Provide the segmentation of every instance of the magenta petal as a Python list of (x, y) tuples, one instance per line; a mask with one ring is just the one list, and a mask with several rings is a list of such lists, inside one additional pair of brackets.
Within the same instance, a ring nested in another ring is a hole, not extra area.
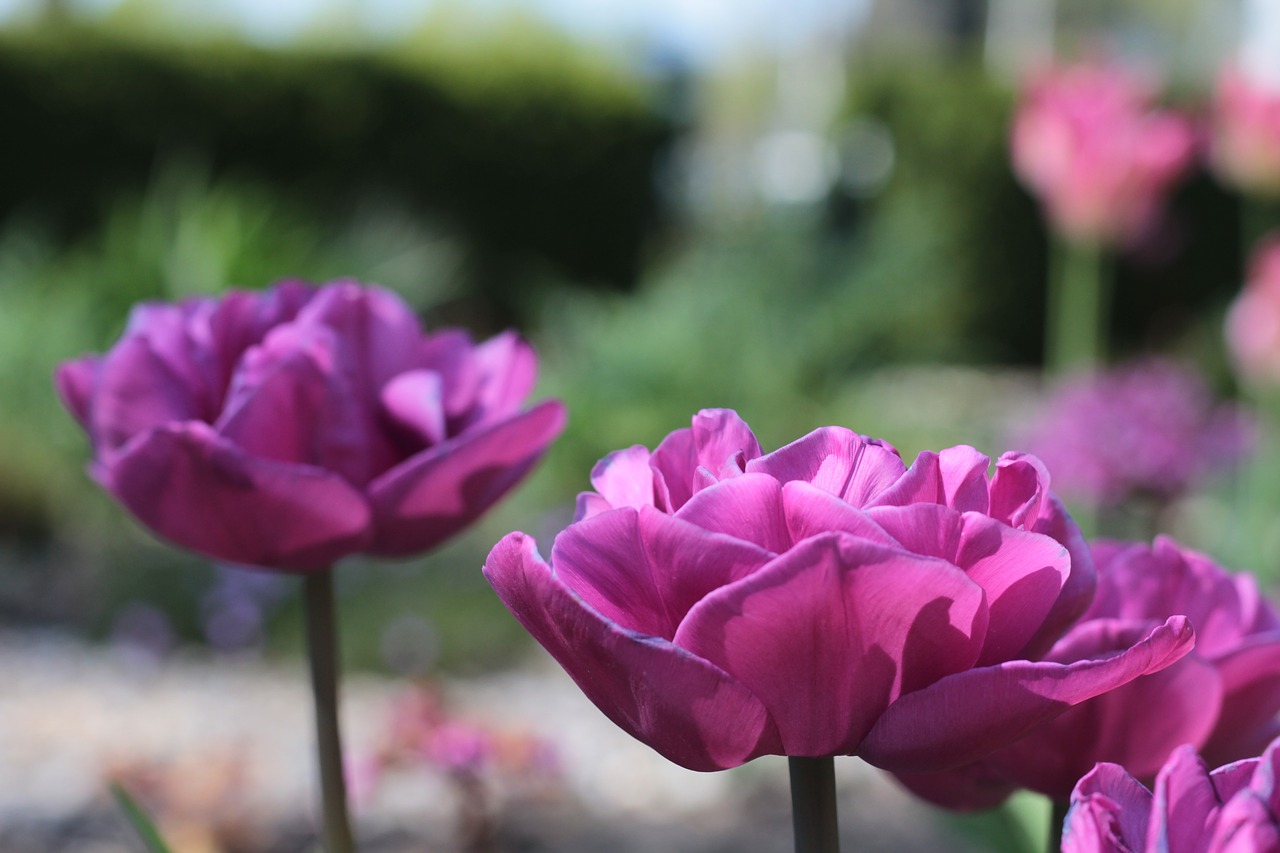
[(644, 446), (636, 445), (628, 448), (610, 453), (598, 461), (591, 471), (590, 480), (598, 493), (611, 507), (634, 507), (653, 506), (655, 502), (654, 471), (649, 465), (650, 453)]
[(1054, 606), (1070, 570), (1070, 558), (1062, 544), (1048, 537), (1011, 528), (978, 512), (961, 513), (939, 504), (914, 504), (902, 507), (876, 507), (867, 512), (873, 520), (911, 552), (944, 559), (962, 568), (986, 592), (991, 619), (979, 667), (1014, 658), (1040, 629), (1047, 614)]
[(1167, 666), (1187, 654), (1194, 645), (1194, 632), (1184, 617), (1173, 617), (1136, 645), (1115, 656), (1099, 660), (1085, 660), (1070, 664), (1018, 661), (960, 672), (898, 699), (879, 720), (857, 753), (869, 762), (890, 771), (910, 773), (935, 772), (975, 761), (1010, 743), (1078, 703)]
[(804, 541), (742, 581), (715, 591), (691, 610), (676, 635), (676, 644), (730, 672), (760, 698), (777, 724), (787, 756), (851, 755), (880, 714), (899, 694), (971, 665), (977, 654), (986, 617), (982, 591), (951, 565), (842, 534), (830, 534)]
[(739, 539), (712, 533), (648, 507), (638, 511), (628, 507), (600, 514), (567, 528), (555, 540), (552, 559), (557, 577), (588, 605), (621, 628), (671, 640), (688, 610), (712, 590), (744, 577), (768, 561), (774, 555)]
[(896, 452), (892, 448), (839, 427), (826, 427), (817, 430), (779, 449), (748, 463), (746, 471), (768, 474), (781, 482), (802, 481), (844, 500), (855, 507), (864, 507), (902, 476), (906, 469)]
[(550, 443), (562, 431), (566, 418), (564, 405), (557, 401), (545, 401), (521, 415), (428, 449), (393, 468), (369, 484), (368, 493), (375, 517), (376, 536), (370, 552), (385, 556), (402, 556), (428, 549), (471, 523), (529, 472)]
[(177, 421), (198, 420), (205, 414), (203, 405), (196, 392), (175, 366), (161, 359), (145, 337), (135, 336), (122, 339), (99, 363), (90, 418), (92, 442), (99, 452), (117, 450), (137, 436), (159, 426)]
[(727, 409), (706, 409), (699, 412), (692, 420), (692, 435), (698, 465), (705, 468), (717, 479), (735, 476), (743, 470), (747, 461), (760, 456), (761, 449), (755, 436), (749, 427), (735, 411)]
[(1022, 654), (1031, 659), (1041, 656), (1059, 637), (1085, 613), (1094, 597), (1097, 581), (1095, 569), (1088, 545), (1079, 529), (1056, 496), (1050, 494), (1042, 503), (1041, 515), (1030, 529), (1036, 533), (1048, 536), (1064, 545), (1070, 557), (1070, 573), (1055, 604), (1044, 620), (1040, 629), (1025, 646)]
[(783, 509), (789, 535), (794, 542), (832, 532), (843, 532), (891, 546), (901, 548), (901, 544), (872, 519), (868, 512), (858, 509), (827, 491), (803, 481), (790, 481), (782, 486)]
[(1071, 806), (1065, 821), (1062, 842), (1062, 853), (1119, 853), (1142, 850), (1147, 838), (1152, 802), (1152, 793), (1117, 764), (1101, 763), (1080, 779), (1071, 795)]
[(512, 533), (498, 543), (487, 558), (483, 572), (504, 604), (570, 675), (593, 703), (620, 727), (673, 762), (693, 770), (708, 771), (738, 766), (757, 756), (781, 751), (777, 733), (761, 702), (737, 681), (712, 664), (661, 639), (626, 631), (595, 612), (558, 580), (536, 552), (536, 543), (524, 534)]
[(55, 388), (62, 402), (83, 429), (88, 430), (91, 416), (90, 405), (91, 398), (101, 357), (94, 354), (61, 363), (56, 369), (54, 375)]
[(1213, 830), (1214, 817), (1222, 804), (1207, 767), (1190, 744), (1174, 750), (1157, 777), (1154, 794), (1153, 820), (1148, 830), (1148, 848), (1172, 853), (1195, 853), (1209, 849), (1205, 844)]
[(691, 498), (695, 471), (698, 466), (692, 430), (687, 428), (670, 432), (651, 453), (650, 462), (654, 472), (655, 506), (673, 514)]
[(1280, 726), (1276, 719), (1276, 709), (1280, 707), (1280, 637), (1274, 632), (1245, 639), (1239, 649), (1212, 660), (1223, 680), (1225, 695), (1221, 712), (1213, 734), (1201, 750), (1206, 760), (1215, 766), (1260, 754), (1269, 742), (1280, 734)]
[(989, 515), (1014, 527), (1031, 526), (1041, 514), (1043, 502), (1049, 494), (1049, 475), (1042, 462), (1036, 457), (1029, 454), (1010, 452), (1002, 455), (998, 461), (990, 482), (989, 494), (990, 498)]
[[(1280, 830), (1277, 826), (1277, 817), (1267, 802), (1251, 792), (1245, 792), (1231, 800), (1220, 811), (1214, 824), (1214, 831), (1206, 846), (1200, 849), (1209, 850), (1215, 853), (1255, 853), (1280, 850)], [(1170, 845), (1170, 853), (1184, 849), (1191, 851), (1193, 847), (1180, 848)]]
[(941, 450), (938, 455), (939, 467), (942, 480), (946, 505), (963, 512), (976, 512), (986, 514), (989, 508), (989, 490), (987, 474), (990, 463), (989, 457), (970, 446), (962, 445)]
[(371, 396), (395, 376), (423, 366), (420, 351), (422, 332), (418, 319), (403, 301), (389, 291), (375, 287), (361, 286), (352, 280), (327, 284), (298, 312), (295, 322), (303, 326), (315, 324), (330, 327), (343, 347), (338, 363), (350, 372), (351, 378), (366, 385)]
[(774, 478), (761, 474), (746, 474), (720, 482), (697, 492), (675, 515), (710, 532), (722, 533), (751, 542), (774, 553), (785, 551), (791, 543), (783, 510), (780, 484)]
[(393, 378), (381, 391), (381, 406), (397, 425), (404, 427), (424, 446), (434, 445), (446, 440), (447, 428), (443, 396), (444, 390), (440, 375), (432, 370), (410, 370)]
[(472, 349), (471, 358), (480, 377), (474, 405), (477, 416), (471, 425), (503, 418), (519, 410), (524, 401), (533, 390), (537, 375), (537, 359), (533, 349), (518, 333), (509, 331), (498, 334)]
[(979, 811), (997, 807), (1021, 787), (996, 769), (981, 761), (934, 773), (910, 774), (895, 774), (894, 778), (906, 789), (926, 801), (945, 808), (958, 811)]
[(175, 544), (227, 561), (280, 569), (305, 571), (323, 568), (367, 545), (370, 537), (370, 512), (362, 496), (337, 476), (314, 467), (284, 464), (250, 457), (218, 436), (207, 424), (193, 422), (166, 426), (133, 443), (103, 467), (104, 486), (146, 525)]

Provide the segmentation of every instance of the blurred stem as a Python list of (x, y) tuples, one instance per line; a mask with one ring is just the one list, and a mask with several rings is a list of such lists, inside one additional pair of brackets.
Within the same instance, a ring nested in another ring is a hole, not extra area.
[(1105, 346), (1110, 317), (1110, 292), (1108, 271), (1104, 266), (1102, 250), (1096, 246), (1072, 243), (1059, 238), (1053, 244), (1047, 307), (1045, 368), (1049, 373), (1060, 376), (1072, 370), (1089, 369), (1098, 365), (1105, 357)]
[(839, 842), (835, 794), (834, 761), (832, 757), (817, 758), (789, 757), (789, 763), (796, 853), (839, 853)]
[(1048, 841), (1048, 853), (1058, 853), (1061, 849), (1061, 844), (1065, 821), (1070, 807), (1070, 800), (1060, 800), (1054, 799), (1052, 803)]
[(338, 666), (337, 637), (332, 568), (309, 573), (304, 579), (306, 621), (311, 678), (315, 712), (324, 836), (326, 853), (353, 853), (354, 847), (347, 807), (338, 710)]

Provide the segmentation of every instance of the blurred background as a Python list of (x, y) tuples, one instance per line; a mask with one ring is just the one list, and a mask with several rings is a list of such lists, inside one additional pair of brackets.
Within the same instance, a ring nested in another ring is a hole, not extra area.
[[(996, 456), (1036, 430), (1055, 388), (1041, 373), (1053, 237), (1010, 165), (1009, 131), (1022, 82), (1054, 60), (1106, 56), (1159, 81), (1160, 100), (1205, 123), (1218, 72), (1259, 42), (1280, 56), (1275, 15), (1246, 0), (664, 0), (640, 4), (614, 0), (281, 0), (0, 0), (0, 684), (0, 848), (16, 850), (133, 850), (100, 780), (129, 779), (184, 850), (309, 850), (307, 709), (296, 658), (303, 633), (294, 582), (217, 566), (157, 543), (86, 478), (87, 443), (51, 393), (58, 361), (112, 344), (132, 303), (301, 278), (353, 277), (395, 288), (434, 326), (463, 324), (483, 335), (516, 326), (537, 345), (543, 362), (539, 393), (567, 401), (571, 425), (533, 478), (468, 533), (420, 561), (342, 565), (339, 575), (354, 761), (385, 749), (383, 722), (399, 712), (482, 745), (462, 759), (420, 755), (370, 779), (357, 813), (370, 850), (466, 849), (487, 832), (503, 850), (685, 850), (788, 849), (785, 781), (768, 761), (716, 776), (686, 775), (625, 740), (559, 675), (492, 594), (478, 571), (491, 545), (512, 528), (536, 534), (546, 551), (600, 455), (635, 442), (651, 446), (704, 406), (736, 407), (770, 449), (828, 423), (889, 440), (906, 456), (964, 442)], [(1248, 246), (1268, 205), (1195, 165), (1172, 193), (1158, 229), (1114, 257), (1109, 361), (1169, 357), (1189, 373), (1196, 417), (1230, 405), (1246, 421), (1266, 405), (1233, 374), (1222, 332), (1225, 311), (1248, 277)], [(1153, 500), (1139, 483), (1109, 527), (1095, 519), (1099, 494), (1068, 495), (1084, 521), (1109, 534), (1169, 531), (1232, 567), (1280, 578), (1270, 503), (1240, 512), (1241, 477), (1226, 465)], [(842, 814), (864, 849), (1036, 849), (1018, 827), (1030, 805), (960, 821), (922, 810), (866, 768), (844, 767)], [(1243, 468), (1266, 446), (1266, 430), (1252, 426)]]

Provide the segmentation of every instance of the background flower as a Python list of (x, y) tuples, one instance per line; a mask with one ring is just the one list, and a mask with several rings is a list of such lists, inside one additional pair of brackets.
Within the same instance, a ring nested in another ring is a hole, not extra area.
[(1071, 795), (1071, 808), (1066, 818), (1062, 844), (1063, 853), (1101, 853), (1118, 850), (1223, 853), (1230, 851), (1263, 851), (1280, 849), (1280, 792), (1275, 785), (1280, 764), (1280, 742), (1274, 742), (1261, 757), (1245, 760), (1211, 771), (1191, 746), (1182, 746), (1172, 753), (1156, 779), (1154, 794), (1117, 764), (1100, 764), (1080, 781)]
[(1092, 548), (1098, 575), (1098, 594), (1082, 618), (1045, 657), (1063, 663), (1094, 657), (1124, 646), (1174, 614), (1184, 614), (1196, 629), (1196, 649), (1175, 664), (1073, 707), (1020, 740), (973, 765), (941, 774), (903, 777), (908, 788), (936, 803), (953, 808), (985, 808), (996, 804), (1021, 787), (1065, 801), (1077, 781), (1098, 762), (1115, 762), (1140, 779), (1152, 779), (1174, 747), (1191, 743), (1214, 765), (1256, 755), (1280, 732), (1280, 618), (1262, 596), (1252, 575), (1229, 573), (1205, 556), (1181, 547), (1170, 538), (1159, 537), (1151, 547), (1138, 543), (1099, 542)]
[(1121, 68), (1099, 64), (1055, 68), (1034, 80), (1024, 91), (1013, 125), (1011, 143), (1014, 168), (1019, 178), (1040, 200), (1053, 227), (1073, 242), (1121, 246), (1139, 239), (1152, 224), (1168, 191), (1190, 166), (1195, 148), (1192, 124), (1180, 115), (1153, 109), (1149, 90)]
[(1041, 458), (1054, 475), (1054, 488), (1068, 499), (1080, 499), (1099, 506), (1116, 506), (1135, 497), (1153, 497), (1163, 502), (1178, 498), (1213, 474), (1237, 465), (1253, 445), (1252, 425), (1237, 407), (1216, 403), (1203, 379), (1190, 368), (1172, 361), (1152, 357), (1102, 372), (1079, 374), (1067, 379), (1051, 393), (1034, 421), (1015, 440)]
[(357, 551), (399, 557), (428, 549), (469, 523), (526, 474), (564, 424), (564, 408), (554, 400), (520, 411), (537, 376), (533, 349), (511, 332), (478, 344), (457, 329), (426, 335), (411, 310), (390, 291), (343, 281), (317, 287), (287, 281), (263, 293), (233, 292), (221, 297), (139, 305), (121, 338), (108, 352), (64, 363), (56, 373), (57, 391), (92, 440), (94, 478), (148, 527), (178, 545), (227, 561), (288, 570), (314, 570)]
[(1262, 387), (1273, 387), (1280, 384), (1280, 235), (1272, 234), (1255, 248), (1250, 264), (1248, 278), (1244, 288), (1231, 305), (1225, 323), (1226, 344), (1241, 377)]
[(746, 424), (731, 410), (705, 410), (651, 451), (638, 445), (607, 456), (591, 473), (596, 491), (580, 497), (576, 521), (556, 538), (549, 566), (526, 534), (511, 533), (491, 551), (484, 572), (505, 604), (615, 723), (680, 765), (702, 770), (727, 768), (764, 754), (817, 757), (853, 753), (884, 767), (917, 773), (962, 764), (998, 748), (1078, 702), (1167, 665), (1188, 651), (1193, 636), (1179, 617), (1103, 657), (1066, 664), (1035, 659), (1087, 606), (1093, 593), (1093, 569), (1078, 530), (1048, 490), (1048, 476), (1035, 458), (1007, 453), (988, 475), (989, 459), (968, 446), (921, 454), (908, 470), (893, 447), (834, 426), (821, 429), (766, 455)]
[(1210, 150), (1212, 166), (1222, 178), (1243, 190), (1273, 196), (1280, 194), (1280, 90), (1254, 79), (1240, 67), (1229, 66), (1219, 75), (1212, 104), (1212, 140)]

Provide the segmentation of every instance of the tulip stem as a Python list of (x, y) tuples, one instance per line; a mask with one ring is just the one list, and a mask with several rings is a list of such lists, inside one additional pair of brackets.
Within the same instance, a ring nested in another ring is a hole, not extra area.
[(839, 841), (835, 792), (834, 761), (832, 757), (815, 758), (789, 757), (789, 763), (796, 853), (839, 853)]
[(328, 853), (351, 853), (355, 850), (347, 808), (338, 711), (338, 661), (332, 568), (308, 573), (304, 578), (306, 626), (315, 714), (325, 848)]
[(1051, 803), (1052, 807), (1047, 850), (1051, 853), (1056, 853), (1060, 851), (1065, 822), (1070, 805), (1069, 800), (1053, 799)]
[(1110, 298), (1109, 277), (1099, 248), (1058, 239), (1053, 243), (1046, 321), (1046, 342), (1045, 367), (1049, 373), (1060, 376), (1073, 370), (1095, 369), (1104, 359), (1110, 319)]

